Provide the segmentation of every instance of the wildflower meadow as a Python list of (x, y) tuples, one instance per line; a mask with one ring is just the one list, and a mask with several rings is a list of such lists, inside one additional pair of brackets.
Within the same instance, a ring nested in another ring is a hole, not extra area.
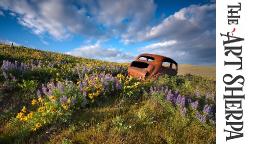
[(215, 143), (215, 125), (216, 119), (215, 115), (216, 111), (215, 102), (215, 78), (211, 77), (190, 74), (173, 76), (163, 75), (157, 78), (152, 79), (140, 80), (127, 75), (128, 63), (117, 63), (88, 59), (50, 52), (46, 52), (19, 46), (0, 45), (0, 143), (102, 143), (158, 143), (194, 143), (196, 144)]

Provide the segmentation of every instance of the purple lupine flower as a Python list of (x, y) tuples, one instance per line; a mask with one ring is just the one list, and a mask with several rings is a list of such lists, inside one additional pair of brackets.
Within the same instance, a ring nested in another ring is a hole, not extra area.
[(174, 104), (176, 104), (177, 98), (179, 95), (176, 91), (173, 95), (173, 100), (172, 100)]
[(48, 88), (47, 96), (48, 94), (48, 96), (52, 95), (53, 91), (55, 88)]
[(4, 60), (2, 66), (1, 67), (2, 71), (19, 70), (18, 71), (24, 72), (29, 69), (29, 66), (23, 63), (20, 63), (20, 64), (16, 61), (13, 63), (7, 60)]
[(83, 78), (86, 72), (87, 72), (87, 68), (84, 66), (82, 70), (82, 76)]
[(46, 86), (43, 84), (42, 85), (42, 90), (43, 94), (48, 95), (48, 91)]
[(210, 117), (214, 117), (214, 113), (215, 109), (212, 105), (207, 105), (209, 104), (205, 105), (203, 111), (206, 115)]
[(83, 81), (82, 83), (83, 87), (87, 87), (88, 86), (88, 82), (87, 81)]
[(83, 91), (83, 96), (86, 97), (87, 97), (87, 92)]
[(121, 90), (122, 88), (122, 86), (120, 82), (116, 79), (115, 78), (115, 82), (116, 86), (115, 84), (117, 90)]
[(56, 88), (53, 82), (49, 82), (48, 84), (47, 82), (47, 88), (50, 90), (52, 90)]
[(195, 115), (198, 120), (202, 123), (205, 123), (206, 121), (206, 116), (201, 114), (198, 112), (196, 112), (196, 115)]
[(174, 95), (173, 95), (171, 91), (170, 90), (167, 94), (166, 99), (168, 101), (173, 102)]
[(62, 96), (60, 99), (60, 103), (63, 104), (67, 103), (68, 98), (66, 97), (68, 96)]
[(212, 108), (211, 105), (206, 104), (204, 107), (203, 111), (206, 115), (207, 114), (211, 113)]
[(198, 108), (198, 100), (196, 100), (196, 101), (191, 103), (191, 108), (195, 110)]
[(104, 81), (104, 77), (103, 73), (100, 73), (99, 75), (98, 73), (98, 77), (102, 83)]
[(109, 82), (108, 81), (104, 81), (103, 84), (103, 85), (106, 90), (109, 86)]
[(175, 99), (180, 95), (178, 91), (175, 91), (174, 93), (174, 97)]
[(166, 94), (164, 95), (167, 95), (169, 91), (168, 87), (166, 85), (165, 89), (164, 93)]
[(112, 81), (112, 77), (108, 74), (106, 74), (104, 78), (105, 81)]
[(58, 82), (57, 85), (58, 90), (62, 93), (64, 93), (64, 87), (62, 83), (60, 82)]
[(179, 94), (176, 100), (176, 104), (180, 106), (181, 107), (185, 107), (185, 97), (180, 95)]
[(83, 90), (83, 82), (79, 82), (79, 88), (82, 93)]

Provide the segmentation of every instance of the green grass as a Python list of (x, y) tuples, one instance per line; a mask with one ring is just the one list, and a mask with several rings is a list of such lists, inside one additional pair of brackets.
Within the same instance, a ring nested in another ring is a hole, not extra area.
[[(0, 66), (3, 60), (8, 60), (12, 61), (16, 60), (20, 62), (29, 63), (33, 60), (41, 60), (45, 67), (29, 71), (21, 75), (17, 76), (17, 81), (7, 85), (1, 70), (0, 71), (0, 143), (51, 143), (55, 144), (82, 143), (92, 143), (99, 144), (103, 143), (120, 144), (127, 143), (131, 144), (135, 143), (160, 144), (164, 143), (175, 144), (191, 143), (197, 144), (216, 143), (215, 125), (209, 122), (205, 123), (200, 123), (194, 116), (194, 111), (189, 108), (186, 116), (182, 116), (178, 108), (169, 102), (165, 100), (165, 96), (160, 91), (153, 94), (149, 93), (149, 87), (167, 87), (175, 91), (179, 91), (182, 95), (196, 99), (203, 103), (215, 104), (215, 67), (208, 67), (185, 65), (180, 65), (179, 70), (180, 75), (175, 77), (165, 76), (153, 81), (142, 81), (137, 87), (133, 87), (137, 80), (129, 81), (127, 77), (123, 80), (128, 83), (129, 88), (120, 92), (97, 98), (94, 102), (90, 103), (84, 108), (72, 111), (71, 115), (64, 122), (58, 119), (47, 124), (35, 131), (29, 131), (22, 129), (22, 125), (17, 125), (15, 117), (24, 105), (29, 109), (34, 109), (31, 105), (31, 100), (36, 97), (36, 91), (41, 85), (51, 81), (63, 81), (67, 79), (76, 83), (80, 80), (77, 75), (73, 71), (77, 64), (95, 67), (103, 65), (108, 66), (120, 66), (127, 67), (127, 64), (120, 64), (75, 57), (66, 55), (35, 50), (22, 47), (12, 47), (4, 45), (0, 45)], [(54, 63), (53, 68), (48, 65), (49, 63)], [(198, 96), (194, 96), (196, 92), (200, 92)], [(111, 69), (106, 71), (111, 73)], [(102, 71), (94, 70), (98, 73)], [(193, 75), (183, 75), (188, 73)], [(205, 96), (210, 94), (210, 98)], [(13, 75), (17, 74), (14, 71)]]

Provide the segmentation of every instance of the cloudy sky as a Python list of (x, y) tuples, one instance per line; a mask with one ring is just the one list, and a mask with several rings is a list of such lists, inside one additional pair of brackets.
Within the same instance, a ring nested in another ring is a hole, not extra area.
[(18, 45), (22, 45), (43, 50), (54, 51), (79, 56), (119, 62), (127, 62), (132, 61), (135, 56), (141, 53), (154, 53), (164, 55), (172, 58), (180, 63), (203, 65), (211, 65), (215, 64), (215, 1), (211, 0), (139, 0), (54, 0), (0, 0), (0, 42), (12, 42)]

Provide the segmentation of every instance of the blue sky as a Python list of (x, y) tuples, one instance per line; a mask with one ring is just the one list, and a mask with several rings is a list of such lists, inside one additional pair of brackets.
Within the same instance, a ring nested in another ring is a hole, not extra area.
[(76, 0), (44, 0), (40, 1), (32, 0), (0, 0), (0, 42), (13, 43), (43, 50), (53, 51), (78, 56), (93, 58), (110, 61), (123, 62), (127, 62), (132, 61), (135, 56), (141, 53), (154, 53), (164, 55), (172, 58), (179, 63), (202, 65), (211, 65), (215, 64), (215, 53), (216, 48), (215, 43), (215, 0), (186, 0), (182, 1), (178, 0), (144, 0), (140, 1), (136, 0)]

